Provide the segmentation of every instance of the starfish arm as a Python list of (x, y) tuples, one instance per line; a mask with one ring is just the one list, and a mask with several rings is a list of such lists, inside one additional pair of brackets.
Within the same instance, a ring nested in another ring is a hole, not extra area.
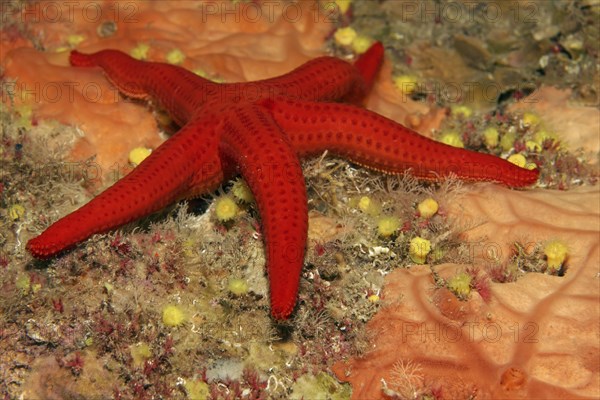
[(364, 97), (366, 91), (365, 85), (358, 71), (349, 63), (333, 57), (319, 57), (308, 62), (288, 73), (277, 77), (244, 84), (248, 85), (257, 84), (267, 95), (262, 98), (283, 96), (294, 99), (320, 101), (349, 100), (347, 98)]
[(103, 233), (150, 214), (191, 193), (207, 192), (217, 187), (223, 178), (217, 151), (216, 139), (210, 140), (200, 140), (200, 129), (197, 124), (191, 123), (161, 146), (129, 174), (86, 204), (77, 210), (54, 223), (39, 236), (30, 240), (26, 247), (32, 255), (38, 258), (47, 258), (67, 249), (97, 233)]
[(265, 109), (252, 105), (243, 105), (235, 108), (225, 124), (220, 149), (222, 160), (237, 164), (241, 174), (246, 180), (256, 199), (261, 217), (270, 285), (271, 309), (272, 316), (277, 319), (286, 319), (291, 313), (295, 306), (307, 237), (307, 202), (305, 185), (300, 163), (292, 147)]
[(498, 157), (450, 146), (425, 137), (391, 120), (370, 111), (350, 105), (329, 103), (315, 103), (302, 101), (279, 100), (275, 101), (266, 100), (262, 102), (270, 111), (277, 124), (285, 131), (291, 143), (301, 156), (314, 154), (327, 150), (353, 161), (368, 168), (394, 174), (401, 173), (409, 168), (416, 177), (431, 180), (437, 180), (452, 174), (464, 180), (497, 182), (512, 187), (521, 187), (531, 185), (537, 181), (539, 171), (524, 169)]
[(384, 48), (381, 42), (375, 42), (366, 52), (360, 55), (358, 59), (354, 62), (354, 66), (364, 81), (366, 89), (366, 94), (370, 91), (383, 62), (384, 52)]
[(215, 84), (183, 68), (163, 63), (139, 61), (120, 51), (114, 50), (104, 50), (90, 54), (84, 54), (75, 50), (70, 53), (70, 62), (73, 66), (82, 67), (92, 67), (97, 66), (102, 68), (108, 80), (121, 92), (130, 97), (143, 99), (156, 98), (180, 126), (184, 125), (194, 114), (197, 109), (208, 97), (208, 93), (214, 91)]
[(325, 101), (343, 101), (358, 104), (362, 101), (372, 86), (376, 76), (383, 62), (384, 48), (380, 42), (376, 42), (363, 54), (357, 60), (354, 65), (334, 57), (321, 57), (310, 61), (282, 76), (251, 83), (271, 89), (267, 92), (273, 95), (302, 100)]

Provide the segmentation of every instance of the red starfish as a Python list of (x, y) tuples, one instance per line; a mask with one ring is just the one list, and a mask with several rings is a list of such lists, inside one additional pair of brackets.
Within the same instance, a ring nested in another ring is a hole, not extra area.
[(299, 157), (328, 150), (369, 168), (389, 173), (401, 173), (410, 167), (416, 176), (434, 181), (454, 172), (461, 179), (494, 181), (515, 187), (530, 185), (537, 180), (538, 171), (523, 169), (496, 157), (447, 146), (424, 137), (393, 121), (355, 105), (331, 103), (335, 101), (359, 103), (371, 86), (383, 58), (383, 47), (378, 42), (353, 65), (332, 57), (317, 58), (280, 77), (255, 82), (222, 84), (213, 83), (181, 68), (167, 64), (138, 61), (119, 51), (107, 50), (91, 54), (71, 53), (70, 64), (80, 67), (101, 67), (110, 81), (124, 94), (133, 98), (156, 98), (182, 128), (128, 175), (84, 206), (53, 224), (39, 236), (27, 242), (27, 248), (35, 257), (46, 258), (73, 246), (94, 234), (108, 231), (156, 211), (173, 202), (212, 191), (224, 181), (239, 173), (244, 177), (256, 198), (262, 221), (271, 291), (271, 314), (276, 319), (287, 319), (295, 306), (307, 237), (307, 197)]

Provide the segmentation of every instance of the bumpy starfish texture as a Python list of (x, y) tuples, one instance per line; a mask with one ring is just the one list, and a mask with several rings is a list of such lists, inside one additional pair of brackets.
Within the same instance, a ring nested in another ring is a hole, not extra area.
[(156, 211), (178, 200), (197, 196), (215, 189), (224, 181), (239, 173), (245, 178), (257, 201), (266, 249), (272, 316), (277, 319), (287, 319), (295, 307), (307, 238), (307, 202), (305, 185), (299, 158), (320, 153), (326, 150), (371, 169), (394, 174), (410, 169), (415, 176), (430, 180), (439, 180), (451, 173), (465, 180), (498, 182), (513, 187), (522, 187), (535, 183), (539, 171), (523, 169), (497, 157), (448, 146), (426, 138), (395, 122), (358, 106), (374, 82), (383, 57), (383, 47), (378, 42), (353, 64), (331, 57), (320, 57), (283, 76), (254, 82), (221, 84), (213, 83), (179, 67), (161, 63), (138, 61), (119, 51), (105, 50), (93, 54), (71, 53), (70, 62), (75, 67), (102, 67), (108, 79), (124, 94), (133, 98), (155, 98), (182, 128), (129, 174), (81, 208), (54, 223), (40, 235), (27, 243), (27, 248), (33, 256), (40, 258), (52, 257), (97, 233), (106, 232)]

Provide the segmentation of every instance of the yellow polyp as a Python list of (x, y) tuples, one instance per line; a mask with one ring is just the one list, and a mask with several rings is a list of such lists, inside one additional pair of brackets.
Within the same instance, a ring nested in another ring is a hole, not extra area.
[(209, 385), (205, 382), (199, 380), (189, 381), (186, 380), (184, 386), (187, 398), (193, 400), (205, 400), (210, 398), (210, 389)]
[(345, 27), (343, 28), (339, 28), (335, 31), (334, 35), (334, 39), (337, 44), (343, 46), (350, 46), (357, 36), (356, 31), (351, 27)]
[(228, 291), (237, 296), (243, 295), (247, 293), (249, 289), (248, 284), (244, 279), (234, 278), (233, 278), (228, 281)]
[(85, 35), (79, 34), (72, 34), (67, 37), (67, 42), (69, 46), (74, 47), (75, 47), (86, 39)]
[(431, 243), (429, 240), (419, 237), (415, 237), (410, 241), (409, 252), (409, 256), (414, 263), (419, 264), (424, 264), (427, 256), (431, 250)]
[(363, 196), (359, 198), (357, 206), (361, 211), (367, 214), (372, 216), (376, 216), (380, 214), (381, 210), (381, 206), (378, 201), (374, 200), (367, 196)]
[(557, 270), (561, 267), (565, 260), (568, 254), (568, 249), (566, 245), (561, 241), (555, 240), (547, 243), (544, 248), (544, 253), (546, 257), (549, 270), (553, 271)]
[(15, 109), (19, 116), (19, 118), (16, 122), (17, 127), (22, 127), (29, 130), (32, 126), (31, 122), (32, 120), (33, 112), (31, 106), (27, 104), (23, 104), (16, 107)]
[(380, 301), (380, 296), (377, 295), (377, 294), (373, 294), (367, 297), (368, 301), (372, 303), (376, 303)]
[(226, 81), (222, 78), (213, 76), (209, 73), (200, 68), (197, 68), (192, 70), (193, 73), (203, 78), (210, 80), (212, 82), (219, 83), (223, 83)]
[(148, 56), (148, 53), (150, 49), (149, 45), (145, 43), (138, 43), (137, 46), (130, 51), (130, 56), (138, 60), (146, 60)]
[(144, 365), (145, 361), (152, 357), (152, 353), (148, 344), (141, 342), (130, 346), (129, 348), (131, 357), (132, 357), (134, 367), (140, 367)]
[(513, 132), (508, 132), (504, 134), (500, 140), (500, 145), (503, 151), (508, 151), (512, 149), (514, 145), (514, 143), (516, 139), (516, 134)]
[(107, 294), (111, 295), (114, 291), (114, 287), (111, 283), (107, 282), (106, 281), (103, 286)]
[(431, 217), (436, 214), (439, 208), (438, 204), (435, 200), (431, 198), (427, 198), (418, 204), (417, 208), (421, 217), (426, 219)]
[(542, 149), (541, 145), (538, 143), (534, 141), (530, 140), (527, 140), (525, 144), (527, 150), (531, 152), (540, 152)]
[(29, 294), (29, 292), (31, 288), (31, 280), (29, 275), (27, 274), (21, 274), (17, 276), (15, 283), (15, 288), (20, 289), (22, 294), (25, 295)]
[(400, 228), (401, 224), (399, 218), (392, 216), (384, 216), (379, 218), (377, 228), (379, 236), (386, 238), (392, 235)]
[(188, 239), (183, 242), (182, 246), (183, 252), (186, 257), (193, 257), (194, 255), (195, 241), (192, 239)]
[(133, 149), (132, 149), (129, 154), (129, 161), (132, 165), (136, 166), (138, 165), (151, 154), (152, 150), (148, 148), (141, 147), (137, 147)]
[(458, 116), (462, 116), (465, 118), (467, 118), (471, 116), (473, 111), (470, 107), (463, 105), (457, 105), (451, 107), (452, 113)]
[(242, 179), (237, 179), (234, 183), (231, 191), (237, 199), (246, 203), (253, 203), (255, 200), (252, 192), (246, 182)]
[(182, 63), (183, 63), (186, 58), (185, 54), (180, 50), (178, 49), (173, 49), (168, 53), (166, 57), (166, 61), (170, 64), (178, 65)]
[(209, 78), (209, 74), (207, 72), (200, 68), (197, 68), (192, 70), (192, 72), (198, 76), (208, 79)]
[(465, 299), (469, 296), (471, 289), (470, 285), (471, 285), (472, 280), (471, 276), (466, 273), (462, 272), (454, 276), (448, 281), (447, 286), (457, 297), (461, 299)]
[(508, 157), (507, 161), (508, 161), (522, 168), (525, 168), (527, 164), (527, 160), (526, 159), (522, 154), (518, 153), (519, 154), (514, 154), (509, 157)]
[(351, 6), (352, 0), (334, 0), (334, 1), (338, 8), (341, 14), (345, 14)]
[(353, 50), (356, 54), (362, 54), (366, 52), (371, 46), (374, 42), (374, 40), (369, 37), (363, 35), (359, 35), (352, 41), (351, 45)]
[(558, 142), (558, 136), (557, 134), (553, 132), (549, 132), (545, 130), (541, 130), (537, 132), (536, 132), (534, 136), (534, 141), (540, 145), (541, 146), (543, 145), (545, 141), (551, 141)]
[(485, 129), (482, 135), (483, 137), (484, 142), (487, 148), (494, 148), (498, 146), (499, 140), (499, 133), (497, 129), (492, 127), (488, 127), (490, 128)]
[(440, 142), (441, 142), (448, 145), (459, 148), (464, 148), (464, 144), (459, 134), (459, 133), (452, 131), (453, 132), (448, 132), (443, 134), (440, 138)]
[(162, 320), (164, 325), (170, 327), (176, 327), (181, 325), (185, 323), (186, 319), (185, 313), (179, 306), (175, 305), (168, 305), (163, 308), (162, 316)]
[(239, 208), (231, 196), (227, 195), (218, 198), (215, 203), (215, 214), (217, 218), (220, 222), (225, 222), (233, 219), (237, 215)]
[(25, 208), (20, 204), (14, 204), (9, 207), (8, 214), (10, 218), (14, 221), (21, 219), (25, 214)]
[(401, 92), (405, 94), (410, 94), (415, 91), (417, 87), (418, 81), (417, 77), (413, 75), (409, 75), (405, 74), (406, 75), (401, 75), (394, 78), (393, 82), (396, 88)]
[(530, 112), (527, 112), (523, 114), (522, 121), (523, 125), (528, 127), (538, 125), (540, 121), (540, 117), (535, 114)]
[(360, 211), (366, 211), (370, 205), (371, 204), (371, 200), (369, 197), (365, 196), (364, 196), (360, 198), (358, 204), (358, 208), (362, 210)]
[(525, 166), (526, 169), (531, 170), (537, 169), (537, 165), (536, 164), (532, 162), (528, 162)]

